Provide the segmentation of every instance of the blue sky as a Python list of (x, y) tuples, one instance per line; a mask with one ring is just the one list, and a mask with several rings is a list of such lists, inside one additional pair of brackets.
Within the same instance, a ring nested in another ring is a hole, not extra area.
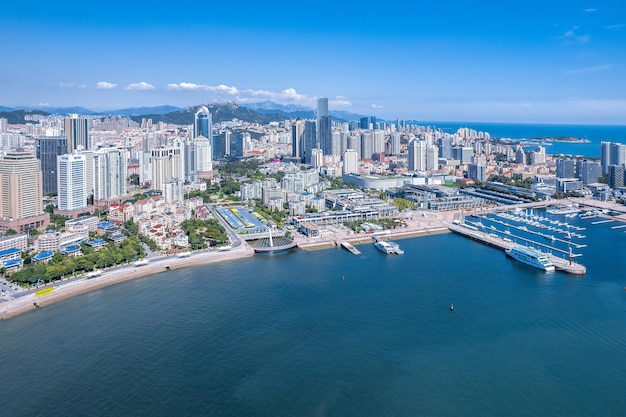
[(169, 104), (181, 107), (232, 100), (243, 104), (267, 100), (313, 107), (316, 97), (329, 97), (330, 108), (391, 119), (557, 123), (626, 124), (626, 5), (620, 0), (493, 2), (480, 1), (392, 2), (373, 3), (344, 1), (202, 2), (182, 0), (167, 3), (138, 1), (69, 2), (13, 2), (1, 8), (0, 30), (3, 58), (0, 65), (0, 106), (81, 106), (96, 110)]

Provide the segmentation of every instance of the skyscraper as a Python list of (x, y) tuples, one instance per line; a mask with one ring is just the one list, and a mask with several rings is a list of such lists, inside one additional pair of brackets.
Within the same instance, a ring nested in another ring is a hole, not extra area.
[(575, 178), (575, 161), (571, 159), (559, 158), (556, 163), (556, 174), (557, 178)]
[(108, 200), (126, 195), (127, 191), (127, 178), (128, 152), (124, 149), (112, 147), (110, 148), (103, 148), (93, 151), (88, 151), (81, 153), (85, 156), (86, 170), (86, 195), (93, 194), (94, 200)]
[(67, 141), (67, 137), (42, 137), (37, 139), (36, 156), (40, 161), (42, 174), (42, 187), (43, 195), (52, 196), (57, 194), (57, 156), (68, 153)]
[(585, 185), (597, 182), (600, 176), (601, 168), (597, 161), (587, 160), (577, 161), (577, 167), (578, 177), (583, 183)]
[(357, 152), (353, 149), (346, 149), (343, 155), (343, 165), (342, 170), (343, 174), (358, 173), (358, 166), (359, 156)]
[(303, 150), (304, 154), (304, 163), (311, 164), (312, 153), (312, 149), (319, 148), (319, 144), (317, 140), (316, 129), (316, 121), (305, 121), (304, 130), (303, 142), (304, 148)]
[(65, 135), (67, 139), (68, 153), (72, 153), (76, 150), (85, 150), (90, 149), (89, 129), (88, 124), (88, 119), (80, 117), (76, 114), (71, 114), (70, 117), (64, 120)]
[(292, 149), (292, 156), (301, 160), (303, 160), (304, 154), (303, 139), (304, 129), (304, 125), (302, 121), (296, 119), (296, 122), (292, 124), (291, 129), (292, 141), (291, 139)]
[(611, 142), (608, 142), (604, 141), (602, 142), (601, 143), (601, 161), (602, 175), (606, 175), (608, 172), (608, 166), (612, 164), (610, 159), (611, 153)]
[(158, 190), (163, 190), (164, 183), (173, 179), (182, 179), (184, 175), (184, 169), (181, 148), (171, 146), (158, 148), (151, 151), (151, 174), (152, 188)]
[(0, 218), (4, 218), (21, 219), (29, 217), (38, 216), (43, 213), (42, 200), (42, 174), (39, 161), (31, 153), (20, 151), (7, 151), (4, 156), (0, 159)]
[(319, 147), (323, 152), (324, 155), (331, 155), (333, 150), (332, 141), (332, 131), (331, 120), (328, 111), (328, 98), (319, 98), (317, 102), (317, 135)]
[(212, 159), (212, 149), (211, 144), (207, 138), (201, 135), (194, 138), (195, 154), (195, 167), (197, 171), (198, 178), (202, 178), (204, 179), (212, 177), (213, 168)]
[(58, 165), (57, 171), (58, 171), (57, 185), (58, 195), (58, 209), (66, 211), (84, 209), (87, 205), (87, 180), (86, 159), (85, 155), (75, 154), (65, 154), (57, 157)]
[(211, 141), (212, 139), (212, 116), (207, 107), (202, 105), (195, 115), (194, 124), (194, 131), (193, 135), (194, 140), (197, 137), (202, 136)]
[(409, 171), (422, 171), (426, 170), (426, 142), (421, 140), (414, 139), (409, 143), (408, 148), (409, 153), (408, 158)]

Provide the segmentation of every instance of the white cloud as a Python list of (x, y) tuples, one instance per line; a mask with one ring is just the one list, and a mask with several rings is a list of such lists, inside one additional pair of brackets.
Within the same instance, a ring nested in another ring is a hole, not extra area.
[(85, 88), (87, 87), (86, 84), (74, 83), (66, 83), (62, 82), (58, 84), (60, 85), (59, 86), (63, 88)]
[(376, 109), (381, 109), (385, 107), (383, 105), (371, 104), (371, 108)]
[(102, 82), (98, 82), (96, 86), (97, 89), (112, 89), (118, 86), (117, 85), (117, 84), (101, 81)]
[(613, 24), (615, 25), (611, 25), (605, 26), (605, 29), (614, 30), (619, 30), (625, 27), (626, 25), (626, 24)]
[(129, 84), (126, 88), (126, 90), (152, 90), (156, 87), (148, 83), (141, 81), (143, 82)]
[(598, 9), (592, 8), (589, 8), (585, 9), (585, 11), (586, 12), (590, 13), (598, 11)]
[[(209, 85), (186, 82), (168, 84), (167, 89), (174, 91), (203, 91), (212, 93), (210, 100), (221, 101), (233, 101), (241, 103), (251, 103), (269, 100), (281, 104), (299, 104), (303, 105), (314, 106), (316, 98), (299, 93), (293, 88), (289, 88), (279, 91), (274, 91), (258, 89), (241, 89), (235, 86), (229, 86), (222, 84), (213, 86)], [(336, 100), (328, 102), (336, 106), (348, 106), (352, 104), (346, 100)]]
[(567, 74), (576, 74), (594, 72), (600, 71), (604, 71), (608, 70), (612, 68), (612, 65), (604, 64), (606, 65), (601, 65), (590, 67), (583, 68), (573, 69), (566, 71)]
[(559, 35), (559, 39), (565, 39), (571, 41), (577, 41), (582, 43), (586, 43), (590, 41), (591, 37), (591, 35), (587, 34), (583, 35), (579, 35), (577, 32), (580, 28), (579, 26), (575, 26), (570, 29), (566, 31), (560, 36)]
[(342, 99), (329, 100), (329, 106), (336, 109), (337, 108), (344, 107), (351, 107), (352, 105), (353, 104), (349, 101), (344, 98)]

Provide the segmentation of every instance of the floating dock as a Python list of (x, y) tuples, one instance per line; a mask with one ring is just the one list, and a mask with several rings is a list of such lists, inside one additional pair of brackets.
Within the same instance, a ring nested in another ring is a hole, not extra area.
[(355, 255), (359, 255), (362, 253), (357, 249), (353, 246), (353, 245), (348, 242), (344, 241), (343, 241), (339, 244), (343, 247)]
[[(450, 231), (499, 249), (503, 250), (510, 249), (514, 246), (519, 245), (511, 241), (505, 240), (495, 235), (491, 235), (477, 230), (473, 227), (471, 228), (458, 224), (446, 224)], [(545, 253), (555, 266), (556, 270), (562, 271), (568, 273), (578, 275), (582, 275), (586, 273), (586, 267), (582, 265), (556, 256), (550, 253)]]

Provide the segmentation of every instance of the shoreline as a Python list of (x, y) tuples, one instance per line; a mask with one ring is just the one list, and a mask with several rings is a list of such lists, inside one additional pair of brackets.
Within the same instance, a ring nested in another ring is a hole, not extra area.
[[(63, 282), (58, 282), (21, 296), (15, 297), (7, 301), (0, 303), (0, 320), (6, 320), (19, 315), (52, 305), (70, 298), (113, 285), (177, 269), (251, 257), (255, 255), (255, 250), (243, 241), (240, 247), (227, 251), (219, 251), (192, 253), (189, 257), (181, 258), (174, 256), (168, 257), (140, 266), (135, 266), (131, 264), (103, 271), (101, 276), (90, 278), (85, 277)], [(420, 214), (412, 211), (407, 218), (408, 228), (390, 230), (383, 233), (373, 234), (349, 234), (345, 232), (335, 232), (314, 238), (296, 237), (297, 248), (305, 251), (334, 248), (340, 246), (340, 242), (346, 241), (352, 244), (374, 243), (373, 235), (383, 240), (411, 238), (451, 232), (443, 223), (448, 222), (458, 213), (453, 212)]]
[(34, 292), (0, 303), (0, 320), (4, 320), (60, 302), (70, 298), (113, 285), (178, 269), (195, 266), (205, 265), (213, 263), (245, 258), (254, 256), (254, 250), (246, 244), (242, 244), (242, 247), (222, 252), (200, 252), (185, 258), (170, 257), (142, 266), (129, 265), (106, 271), (100, 276), (93, 278), (83, 278), (68, 282), (59, 282), (44, 288), (51, 290), (39, 295)]

